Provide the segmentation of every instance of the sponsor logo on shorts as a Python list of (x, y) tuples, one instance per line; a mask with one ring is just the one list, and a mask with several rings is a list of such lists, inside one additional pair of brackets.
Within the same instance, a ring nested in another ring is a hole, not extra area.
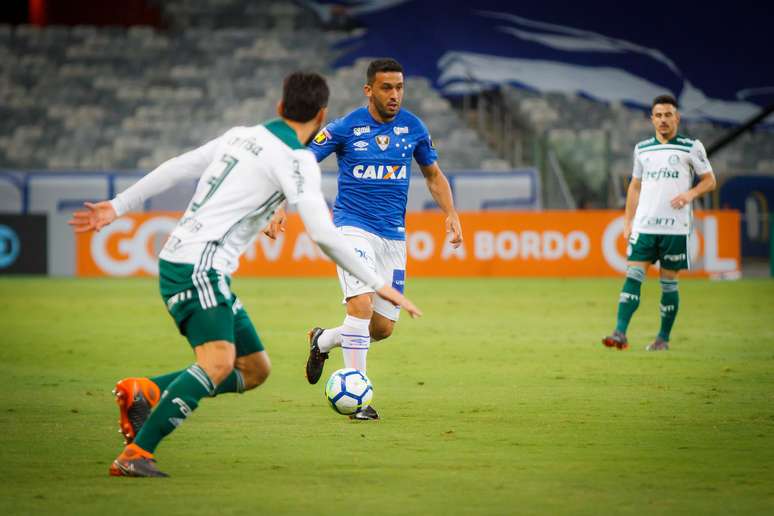
[(192, 295), (191, 290), (186, 290), (173, 295), (167, 301), (167, 307), (168, 311), (172, 310), (173, 306), (182, 301), (191, 299)]
[(677, 261), (685, 260), (688, 258), (687, 257), (686, 253), (681, 253), (679, 254), (667, 254), (663, 256), (664, 259), (670, 261), (676, 262)]
[(405, 284), (405, 270), (399, 269), (395, 269), (393, 272), (392, 287), (396, 290), (402, 293), (404, 292)]
[(356, 136), (360, 136), (364, 134), (370, 133), (370, 126), (363, 126), (361, 127), (357, 127), (353, 128), (353, 134)]

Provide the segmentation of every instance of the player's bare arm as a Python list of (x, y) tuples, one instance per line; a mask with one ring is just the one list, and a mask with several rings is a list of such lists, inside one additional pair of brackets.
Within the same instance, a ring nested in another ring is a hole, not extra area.
[(413, 318), (417, 318), (422, 316), (422, 311), (410, 300), (389, 285), (384, 285), (384, 286), (376, 290), (376, 293), (383, 298), (397, 306), (399, 306), (405, 310)]
[(641, 179), (636, 178), (632, 178), (627, 191), (624, 224), (624, 238), (628, 241), (631, 234), (633, 221), (639, 203), (639, 199), (641, 187)]
[(419, 166), (424, 176), (429, 190), (433, 198), (446, 216), (445, 225), (447, 233), (451, 233), (451, 237), (450, 241), (454, 248), (461, 246), (463, 238), (460, 219), (454, 207), (453, 198), (449, 182), (436, 162), (426, 166)]
[(707, 172), (700, 176), (700, 180), (698, 184), (689, 190), (678, 195), (671, 200), (672, 207), (676, 209), (681, 209), (690, 204), (694, 199), (712, 191), (716, 188), (716, 179), (713, 172)]

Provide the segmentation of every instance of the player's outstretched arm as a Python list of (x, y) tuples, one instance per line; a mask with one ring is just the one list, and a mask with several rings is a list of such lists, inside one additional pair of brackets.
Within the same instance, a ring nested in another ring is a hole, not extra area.
[(412, 318), (417, 318), (422, 316), (422, 313), (420, 309), (414, 305), (412, 301), (404, 296), (398, 291), (388, 285), (385, 285), (376, 291), (377, 294), (386, 300), (397, 306), (399, 306), (408, 312)]
[(108, 200), (96, 203), (84, 203), (86, 210), (76, 211), (72, 217), (68, 224), (72, 226), (75, 233), (81, 233), (91, 231), (98, 231), (103, 227), (114, 221), (118, 217), (112, 205)]
[(445, 231), (451, 235), (449, 242), (456, 248), (460, 246), (463, 242), (463, 238), (460, 219), (454, 207), (453, 198), (450, 186), (448, 180), (436, 162), (425, 166), (420, 166), (430, 193), (440, 208), (446, 216), (445, 223)]
[(327, 206), (321, 194), (317, 195), (310, 194), (297, 202), (298, 211), (309, 235), (326, 255), (348, 272), (373, 289), (377, 294), (396, 305), (406, 310), (412, 318), (420, 317), (423, 313), (414, 303), (387, 284), (359, 259), (350, 245), (340, 235), (331, 221)]

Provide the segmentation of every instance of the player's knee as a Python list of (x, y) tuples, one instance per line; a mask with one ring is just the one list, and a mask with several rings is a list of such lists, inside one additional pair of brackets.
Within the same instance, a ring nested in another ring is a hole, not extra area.
[(356, 296), (347, 299), (347, 314), (356, 317), (363, 319), (370, 319), (373, 313), (373, 304), (370, 294), (364, 294)]
[(223, 358), (214, 358), (210, 360), (208, 364), (203, 364), (202, 367), (203, 367), (214, 384), (218, 385), (230, 375), (234, 368), (234, 363), (225, 357)]
[(678, 278), (679, 271), (678, 271), (662, 268), (660, 272), (660, 279), (663, 280), (671, 280), (676, 281)]
[(197, 363), (203, 368), (214, 384), (219, 384), (230, 374), (234, 367), (235, 359), (235, 350), (234, 345), (226, 341), (212, 341), (196, 347), (195, 351), (197, 359)]

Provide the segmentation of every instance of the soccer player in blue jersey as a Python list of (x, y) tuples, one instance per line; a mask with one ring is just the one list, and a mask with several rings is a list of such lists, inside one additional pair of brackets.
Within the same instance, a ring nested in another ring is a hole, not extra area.
[[(455, 208), (449, 183), (437, 162), (437, 155), (427, 128), (419, 118), (401, 107), (404, 93), (403, 67), (394, 59), (377, 59), (369, 64), (364, 91), (368, 104), (329, 124), (318, 133), (309, 146), (319, 162), (335, 151), (338, 161), (338, 191), (333, 211), (335, 224), (363, 261), (389, 284), (402, 293), (406, 278), (405, 218), (412, 159), (416, 160), (432, 196), (446, 217), (445, 224), (451, 245), (458, 247), (462, 242), (461, 224)], [(307, 379), (312, 385), (318, 382), (331, 348), (341, 347), (345, 366), (365, 371), (367, 354), (371, 341), (379, 341), (391, 336), (401, 308), (375, 294), (373, 289), (339, 267), (338, 274), (346, 305), (346, 316), (341, 326), (327, 329), (316, 327), (309, 332), (310, 352), (306, 368)], [(379, 419), (372, 406), (352, 417), (359, 419)]]

